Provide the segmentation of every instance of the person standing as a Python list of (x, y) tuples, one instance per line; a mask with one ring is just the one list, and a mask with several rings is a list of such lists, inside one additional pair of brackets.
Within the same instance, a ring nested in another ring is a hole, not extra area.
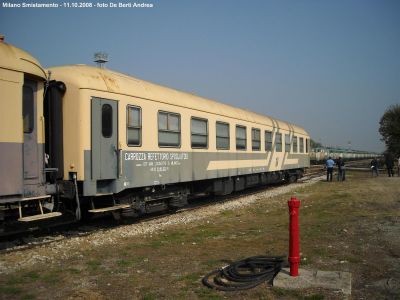
[(345, 181), (346, 175), (345, 177), (346, 173), (346, 169), (344, 160), (342, 158), (341, 163), (341, 180), (344, 181)]
[(339, 157), (336, 162), (338, 170), (337, 179), (339, 181), (343, 181), (344, 179), (343, 173), (344, 169), (344, 160), (343, 162), (342, 157)]
[(332, 181), (333, 168), (335, 164), (334, 159), (333, 161), (331, 157), (330, 156), (326, 162), (327, 174), (327, 181)]
[(400, 178), (400, 156), (398, 159), (398, 164), (397, 162), (398, 166), (398, 175)]
[(376, 158), (373, 158), (370, 164), (371, 165), (372, 175), (373, 177), (374, 175), (375, 173), (377, 177), (378, 175), (379, 177), (378, 166), (378, 162)]
[(393, 169), (394, 165), (394, 161), (393, 157), (391, 153), (387, 153), (385, 156), (385, 162), (387, 169), (388, 175), (389, 177), (393, 177), (394, 175)]

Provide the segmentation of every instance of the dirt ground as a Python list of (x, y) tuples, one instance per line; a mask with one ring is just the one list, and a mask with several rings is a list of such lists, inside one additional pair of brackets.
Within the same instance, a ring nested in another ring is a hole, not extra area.
[[(97, 247), (82, 246), (80, 252), (71, 256), (58, 256), (56, 263), (39, 262), (19, 269), (15, 272), (0, 275), (0, 299), (7, 299), (308, 299), (345, 299), (344, 295), (339, 291), (315, 289), (301, 290), (287, 290), (268, 287), (264, 284), (250, 290), (239, 292), (217, 292), (204, 287), (201, 282), (202, 276), (233, 261), (256, 255), (288, 255), (288, 216), (287, 201), (293, 193), (302, 202), (300, 210), (301, 250), (301, 268), (352, 272), (352, 294), (349, 299), (400, 299), (400, 177), (389, 178), (382, 176), (372, 179), (369, 173), (350, 172), (345, 182), (319, 182), (311, 186), (300, 187), (294, 192), (272, 198), (259, 199), (249, 206), (233, 210), (226, 210), (217, 215), (190, 223), (170, 226), (157, 232), (138, 236), (114, 239)], [(13, 254), (0, 254), (0, 259), (13, 260)], [(20, 250), (14, 259), (23, 255)]]

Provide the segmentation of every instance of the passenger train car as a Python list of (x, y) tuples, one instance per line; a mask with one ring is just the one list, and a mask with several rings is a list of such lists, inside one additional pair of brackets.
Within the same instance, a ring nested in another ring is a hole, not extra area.
[(0, 103), (0, 125), (2, 129), (0, 136), (0, 219), (3, 223), (3, 227), (10, 223), (38, 222), (44, 219), (73, 215), (77, 219), (95, 213), (112, 212), (116, 217), (131, 216), (162, 210), (179, 208), (185, 205), (189, 196), (198, 192), (224, 195), (256, 185), (285, 181), (294, 181), (302, 176), (305, 168), (309, 168), (309, 135), (304, 129), (296, 125), (141, 80), (110, 70), (83, 65), (74, 65), (49, 68), (46, 72), (37, 60), (27, 53), (4, 42), (0, 42), (0, 84), (2, 92)]

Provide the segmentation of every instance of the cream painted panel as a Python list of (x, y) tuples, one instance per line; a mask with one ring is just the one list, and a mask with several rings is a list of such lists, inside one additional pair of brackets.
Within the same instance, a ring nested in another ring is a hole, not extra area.
[(43, 91), (44, 85), (43, 81), (39, 81), (37, 87), (36, 97), (37, 101), (37, 122), (38, 126), (37, 137), (37, 142), (41, 144), (45, 144), (45, 122), (43, 110), (43, 101), (44, 103), (43, 95), (44, 89)]
[(0, 142), (10, 142), (23, 143), (23, 133), (22, 110), (22, 90), (23, 74), (18, 72), (9, 71), (9, 70), (0, 69), (0, 88), (1, 92), (0, 107)]

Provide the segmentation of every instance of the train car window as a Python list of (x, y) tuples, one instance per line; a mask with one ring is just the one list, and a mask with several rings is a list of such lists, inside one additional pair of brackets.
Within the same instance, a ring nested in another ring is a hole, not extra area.
[(291, 145), (290, 140), (290, 136), (289, 134), (285, 134), (285, 152), (290, 152), (290, 143)]
[(191, 120), (191, 144), (192, 148), (207, 148), (208, 146), (208, 120), (204, 119), (196, 118), (193, 117)]
[(265, 131), (265, 151), (272, 151), (272, 132), (270, 131)]
[(34, 93), (33, 89), (29, 86), (24, 85), (23, 88), (23, 123), (24, 133), (32, 133), (34, 129)]
[(168, 128), (168, 113), (161, 113), (161, 111), (158, 115), (158, 124), (159, 130), (167, 130)]
[(252, 150), (255, 151), (260, 151), (261, 147), (261, 140), (260, 129), (252, 128)]
[(112, 135), (113, 128), (112, 127), (112, 114), (113, 114), (111, 105), (107, 104), (103, 104), (102, 107), (102, 133), (103, 137), (108, 138), (110, 138)]
[(306, 153), (310, 152), (309, 151), (309, 139), (306, 138)]
[(239, 150), (246, 150), (247, 146), (246, 127), (238, 125), (236, 125), (236, 149)]
[(168, 130), (175, 131), (180, 131), (180, 116), (175, 114), (169, 114), (168, 117)]
[(299, 140), (300, 153), (304, 153), (304, 138), (302, 137), (300, 137)]
[(293, 136), (293, 153), (297, 153), (298, 151), (298, 140), (297, 136)]
[(216, 148), (219, 149), (225, 149), (225, 150), (230, 148), (230, 140), (229, 129), (229, 125), (228, 123), (220, 122), (216, 122)]
[(282, 152), (282, 134), (280, 133), (276, 133), (275, 138), (275, 148), (276, 146), (275, 151), (278, 152)]
[(158, 142), (160, 147), (180, 147), (181, 137), (180, 115), (175, 113), (163, 112), (158, 112)]
[(127, 145), (130, 146), (139, 146), (141, 145), (142, 127), (141, 108), (139, 107), (131, 106), (127, 106)]

